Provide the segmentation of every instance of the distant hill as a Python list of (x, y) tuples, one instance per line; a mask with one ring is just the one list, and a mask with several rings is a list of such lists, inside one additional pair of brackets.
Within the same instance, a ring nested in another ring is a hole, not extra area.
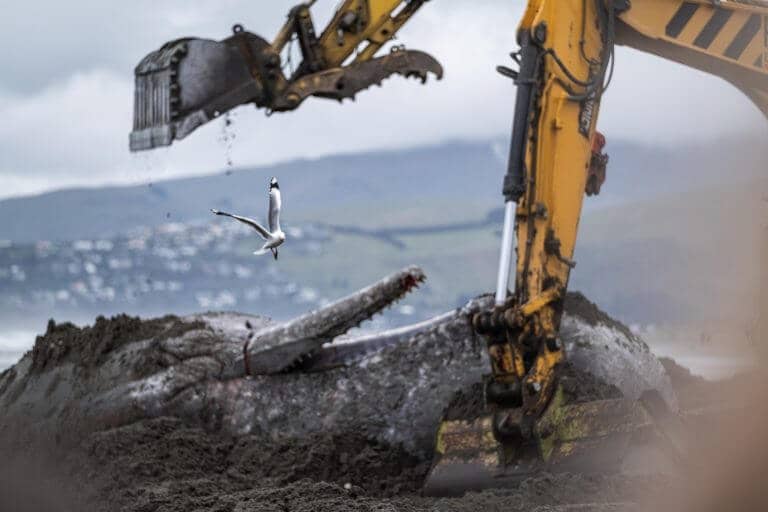
[[(396, 151), (343, 155), (311, 160), (298, 160), (252, 169), (237, 169), (208, 176), (168, 180), (144, 185), (64, 190), (41, 195), (0, 201), (0, 217), (16, 220), (0, 226), (0, 238), (18, 242), (28, 242), (41, 239), (64, 240), (113, 236), (139, 226), (156, 226), (170, 221), (186, 223), (212, 219), (208, 209), (213, 207), (264, 218), (267, 205), (267, 185), (270, 176), (278, 176), (283, 194), (284, 220), (287, 225), (313, 221), (375, 227), (387, 219), (399, 225), (415, 205), (422, 210), (423, 201), (444, 201), (454, 204), (463, 198), (462, 205), (481, 207), (484, 213), (498, 196), (503, 163), (494, 153), (492, 142), (473, 143), (457, 142), (438, 146)], [(458, 221), (465, 213), (461, 207), (450, 211), (437, 211)]]
[(767, 285), (759, 281), (765, 274), (765, 249), (768, 238), (768, 175), (748, 183), (698, 187), (694, 182), (686, 193), (666, 194), (656, 199), (631, 203), (586, 214), (581, 225), (575, 258), (578, 263), (571, 280), (571, 287), (588, 292), (589, 297), (614, 315), (628, 322), (675, 324), (694, 322), (703, 329), (711, 329), (716, 325), (747, 325), (758, 317), (757, 301), (759, 290)]
[[(264, 167), (235, 170), (202, 177), (175, 179), (137, 186), (68, 189), (30, 197), (14, 198), (0, 201), (0, 239), (23, 243), (41, 240), (66, 240), (115, 236), (140, 226), (154, 227), (171, 221), (185, 223), (210, 220), (208, 208), (230, 209), (258, 217), (266, 208), (266, 184), (270, 175), (279, 177), (284, 194), (284, 218), (287, 225), (313, 222), (370, 228), (434, 225), (477, 221), (484, 218), (490, 209), (501, 206), (500, 185), (506, 166), (507, 140), (499, 138), (485, 141), (458, 141), (410, 149), (340, 155), (311, 160), (297, 160)], [(610, 139), (607, 149), (611, 157), (607, 182), (600, 197), (586, 202), (588, 209), (645, 199), (684, 190), (692, 186), (748, 180), (755, 175), (756, 162), (768, 162), (768, 148), (753, 141), (726, 140), (676, 147), (655, 147)]]
[[(408, 264), (422, 265), (428, 277), (426, 285), (365, 328), (375, 329), (422, 320), (464, 303), (468, 298), (491, 290), (495, 283), (501, 227), (499, 186), (506, 149), (501, 141), (455, 143), (400, 151), (338, 156), (217, 175), (155, 183), (150, 186), (70, 190), (0, 202), (0, 238), (14, 241), (0, 244), (0, 364), (17, 352), (19, 333), (42, 332), (49, 317), (89, 324), (96, 315), (123, 312), (148, 316), (209, 310), (241, 310), (284, 319), (342, 296)], [(765, 170), (759, 146), (729, 142), (670, 150), (612, 141), (609, 178), (601, 196), (586, 200), (569, 289), (580, 290), (626, 324), (670, 326), (695, 339), (712, 339), (712, 333), (728, 327), (727, 338), (742, 337), (754, 322), (762, 263), (760, 248), (768, 221), (768, 177), (751, 178)], [(209, 206), (259, 214), (266, 206), (266, 182), (270, 175), (279, 175), (284, 192), (289, 238), (277, 261), (252, 256), (258, 242), (244, 225), (209, 215)], [(28, 243), (47, 239), (61, 242)]]

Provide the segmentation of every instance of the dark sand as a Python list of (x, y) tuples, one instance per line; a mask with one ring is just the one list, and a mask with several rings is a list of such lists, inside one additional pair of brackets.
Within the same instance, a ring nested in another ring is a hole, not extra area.
[[(23, 446), (5, 447), (3, 470), (0, 474), (0, 511), (67, 511), (185, 512), (190, 511), (242, 512), (345, 511), (359, 510), (382, 511), (485, 511), (572, 510), (557, 507), (576, 504), (584, 506), (575, 510), (635, 510), (634, 503), (665, 482), (660, 479), (631, 479), (619, 476), (537, 475), (523, 482), (518, 488), (471, 493), (459, 498), (433, 499), (419, 494), (431, 460), (414, 456), (401, 447), (383, 445), (351, 431), (346, 436), (317, 434), (303, 439), (249, 436), (233, 438), (186, 425), (175, 417), (142, 420), (131, 425), (91, 434), (74, 444), (29, 440)], [(564, 383), (574, 399), (617, 397), (618, 390), (589, 376), (578, 375), (566, 366)], [(470, 416), (483, 410), (481, 384), (476, 384), (472, 389), (458, 392), (446, 411), (449, 415)]]
[(418, 459), (395, 447), (380, 445), (354, 435), (340, 439), (319, 435), (313, 438), (269, 441), (257, 438), (230, 439), (185, 426), (176, 419), (159, 418), (91, 435), (78, 446), (67, 449), (26, 450), (0, 473), (0, 511), (88, 511), (175, 512), (202, 511), (233, 512), (354, 511), (428, 511), (519, 511), (568, 504), (591, 504), (577, 510), (632, 510), (629, 506), (615, 505), (637, 500), (663, 482), (650, 480), (639, 481), (621, 477), (595, 477), (542, 474), (524, 481), (518, 488), (471, 493), (461, 498), (437, 499), (420, 497), (418, 492), (430, 462)]

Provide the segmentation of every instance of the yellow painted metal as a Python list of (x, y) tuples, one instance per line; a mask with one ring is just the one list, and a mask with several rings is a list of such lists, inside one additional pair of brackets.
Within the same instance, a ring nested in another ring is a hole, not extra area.
[(518, 382), (524, 377), (526, 372), (521, 351), (512, 343), (491, 344), (488, 349), (492, 372), (497, 381), (507, 383)]
[[(768, 16), (768, 7), (728, 2), (717, 4), (707, 1), (696, 2), (677, 0), (645, 0), (632, 2), (632, 7), (620, 15), (621, 20), (644, 35), (652, 38), (666, 41), (726, 62), (733, 62), (752, 71), (758, 69), (754, 66), (755, 60), (765, 52), (765, 21)], [(678, 24), (683, 26), (678, 34), (671, 23), (676, 14), (683, 8), (684, 4), (697, 4), (695, 9), (687, 22)], [(747, 39), (745, 48), (737, 58), (729, 58), (726, 54), (728, 49), (741, 34)], [(708, 24), (713, 23), (713, 17), (718, 13), (724, 21), (722, 25), (715, 23), (710, 29), (711, 43), (708, 38), (699, 39)], [(757, 30), (749, 30), (747, 24), (753, 16)]]
[[(580, 0), (530, 0), (520, 25), (520, 30), (529, 31), (547, 53), (543, 57), (537, 101), (530, 119), (526, 159), (526, 192), (518, 204), (516, 215), (516, 228), (518, 241), (515, 298), (518, 305), (514, 312), (520, 338), (537, 339), (540, 344), (535, 359), (524, 375), (524, 407), (531, 413), (541, 413), (551, 398), (556, 381), (556, 369), (565, 356), (562, 349), (549, 347), (544, 341), (557, 338), (563, 297), (568, 282), (591, 153), (591, 141), (594, 134), (600, 98), (600, 85), (588, 89), (583, 83), (602, 84), (604, 68), (600, 64), (606, 57), (596, 2)], [(585, 95), (576, 100), (573, 95)], [(550, 248), (554, 242), (558, 250)]]
[[(383, 45), (394, 37), (397, 32), (410, 18), (426, 0), (345, 0), (337, 10), (333, 18), (320, 37), (320, 45), (323, 50), (323, 56), (328, 67), (340, 67), (355, 51), (359, 52), (353, 61), (358, 62), (370, 60)], [(358, 15), (365, 16), (365, 23), (357, 30), (353, 32), (341, 30), (341, 22), (346, 13), (359, 13)]]
[(528, 0), (525, 11), (520, 21), (518, 28), (518, 32), (522, 30), (529, 30), (533, 27), (535, 18), (536, 18), (545, 0)]
[(556, 288), (551, 288), (544, 291), (529, 301), (520, 308), (520, 313), (524, 318), (532, 315), (548, 304), (560, 297), (560, 292)]
[[(521, 306), (527, 316), (540, 307), (551, 307), (551, 298), (553, 281), (562, 293), (567, 284), (570, 268), (566, 263), (545, 251), (545, 240), (549, 231), (560, 241), (560, 252), (565, 259), (572, 259), (590, 156), (591, 138), (594, 132), (599, 97), (588, 107), (594, 113), (585, 133), (579, 131), (583, 102), (569, 100), (569, 93), (560, 83), (572, 83), (550, 56), (544, 58), (545, 67), (542, 92), (538, 107), (540, 111), (538, 122), (531, 125), (529, 137), (535, 137), (537, 144), (529, 144), (525, 164), (530, 173), (527, 193), (518, 204), (517, 219), (518, 248), (516, 286), (526, 300)], [(531, 30), (543, 23), (548, 27), (545, 47), (554, 51), (569, 70), (580, 80), (587, 81), (596, 72), (593, 66), (578, 52), (582, 17), (586, 15), (585, 51), (588, 56), (597, 57), (602, 53), (602, 43), (595, 22), (594, 2), (586, 2), (586, 14), (582, 11), (582, 0), (542, 0), (536, 13), (531, 18)], [(545, 213), (541, 215), (539, 206), (543, 207)], [(576, 91), (583, 90), (574, 84)]]
[[(540, 349), (539, 353), (534, 362), (533, 366), (529, 371), (526, 377), (524, 389), (524, 404), (527, 410), (534, 414), (541, 414), (547, 407), (551, 399), (557, 383), (556, 376), (556, 370), (558, 366), (564, 359), (564, 354), (562, 350), (550, 350), (546, 343), (542, 343)], [(532, 392), (532, 386), (538, 386), (538, 391)]]
[[(768, 4), (753, 1), (671, 0), (633, 0), (627, 9), (618, 14), (619, 19), (644, 36), (690, 50), (726, 63), (734, 63), (746, 70), (768, 74)], [(320, 36), (319, 41), (326, 68), (339, 67), (349, 60), (357, 62), (370, 60), (424, 4), (426, 0), (345, 0), (337, 9), (332, 19)], [(519, 30), (531, 30), (543, 21), (547, 23), (553, 40), (547, 42), (546, 46), (556, 50), (569, 69), (585, 72), (584, 61), (579, 43), (583, 18), (588, 20), (584, 46), (587, 58), (599, 60), (602, 34), (595, 24), (597, 7), (600, 2), (595, 0), (529, 0), (519, 25)], [(570, 130), (568, 106), (555, 92), (549, 103), (552, 129)], [(764, 87), (737, 83), (768, 115), (768, 86)], [(669, 33), (669, 24), (679, 10), (692, 8), (696, 8), (678, 35)], [(699, 35), (712, 28), (713, 16), (717, 13), (727, 13), (727, 18), (723, 24), (714, 23), (717, 33), (704, 48)], [(360, 16), (365, 20), (352, 30), (343, 30), (342, 21), (350, 12)], [(687, 57), (651, 50), (627, 40), (628, 45), (688, 64)], [(717, 73), (734, 82), (731, 71)], [(539, 279), (546, 269), (537, 267), (538, 275), (532, 279)], [(755, 33), (749, 28), (758, 22), (761, 28)], [(733, 53), (728, 52), (735, 43), (739, 50)], [(276, 43), (284, 43), (285, 38), (278, 35)], [(561, 155), (568, 154), (568, 148), (558, 151)], [(576, 73), (579, 78), (586, 79), (588, 75)], [(574, 154), (581, 156), (582, 148), (578, 148)], [(747, 43), (738, 40), (749, 35)], [(553, 111), (562, 108), (559, 114)]]
[(768, 4), (729, 1), (713, 2), (706, 0), (640, 0), (631, 2), (631, 8), (620, 14), (619, 19), (629, 29), (620, 33), (617, 42), (693, 67), (724, 78), (740, 89), (768, 116)]
[[(603, 45), (611, 35), (599, 21), (598, 2), (586, 0), (529, 0), (519, 27), (537, 37), (540, 27), (546, 27), (546, 38), (540, 44), (549, 53), (543, 59), (544, 69), (540, 79), (540, 94), (529, 126), (526, 162), (526, 192), (517, 207), (516, 318), (520, 325), (520, 335), (542, 339), (555, 339), (558, 333), (561, 301), (568, 282), (576, 240), (585, 183), (591, 155), (591, 140), (594, 135), (600, 104), (599, 94), (577, 101), (572, 98), (585, 90), (579, 82), (590, 82), (600, 73), (599, 63), (607, 57)], [(743, 90), (768, 116), (768, 8), (744, 3), (671, 0), (634, 0), (615, 19), (646, 37), (664, 42), (669, 46), (645, 47), (640, 40), (627, 39), (624, 43), (722, 76)], [(526, 407), (541, 411), (549, 398), (554, 372), (564, 356), (561, 350), (552, 351), (542, 346), (526, 376), (525, 383), (537, 383), (544, 391), (526, 398)], [(553, 239), (559, 251), (547, 250)]]

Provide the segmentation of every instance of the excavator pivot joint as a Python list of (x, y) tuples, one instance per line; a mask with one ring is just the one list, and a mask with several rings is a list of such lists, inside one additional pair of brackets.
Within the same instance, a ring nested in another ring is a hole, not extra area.
[(504, 408), (517, 408), (521, 406), (523, 402), (521, 385), (519, 381), (515, 380), (511, 382), (503, 382), (492, 379), (487, 379), (485, 386), (485, 392), (486, 402)]

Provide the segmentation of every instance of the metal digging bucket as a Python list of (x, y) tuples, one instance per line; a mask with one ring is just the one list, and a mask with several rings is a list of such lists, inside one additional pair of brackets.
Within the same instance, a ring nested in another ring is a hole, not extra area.
[(158, 50), (146, 56), (135, 69), (134, 127), (130, 137), (130, 151), (139, 151), (170, 145), (173, 141), (184, 138), (198, 127), (239, 105), (252, 102), (259, 104), (263, 98), (263, 88), (260, 80), (255, 79), (246, 61), (246, 55), (250, 52), (257, 54), (270, 47), (262, 38), (248, 32), (241, 31), (226, 40), (219, 42), (205, 39), (187, 38), (168, 42)]
[(498, 443), (494, 434), (494, 414), (485, 414), (475, 418), (443, 420), (436, 436), (435, 457), (424, 487), (424, 494), (432, 496), (457, 496), (466, 492), (491, 488), (514, 487), (526, 478), (541, 472), (628, 474), (672, 473), (681, 460), (683, 452), (678, 418), (668, 410), (659, 394), (649, 393), (639, 401), (616, 399), (574, 404), (566, 404), (562, 390), (558, 390), (548, 408), (537, 422), (530, 441), (513, 445)]

